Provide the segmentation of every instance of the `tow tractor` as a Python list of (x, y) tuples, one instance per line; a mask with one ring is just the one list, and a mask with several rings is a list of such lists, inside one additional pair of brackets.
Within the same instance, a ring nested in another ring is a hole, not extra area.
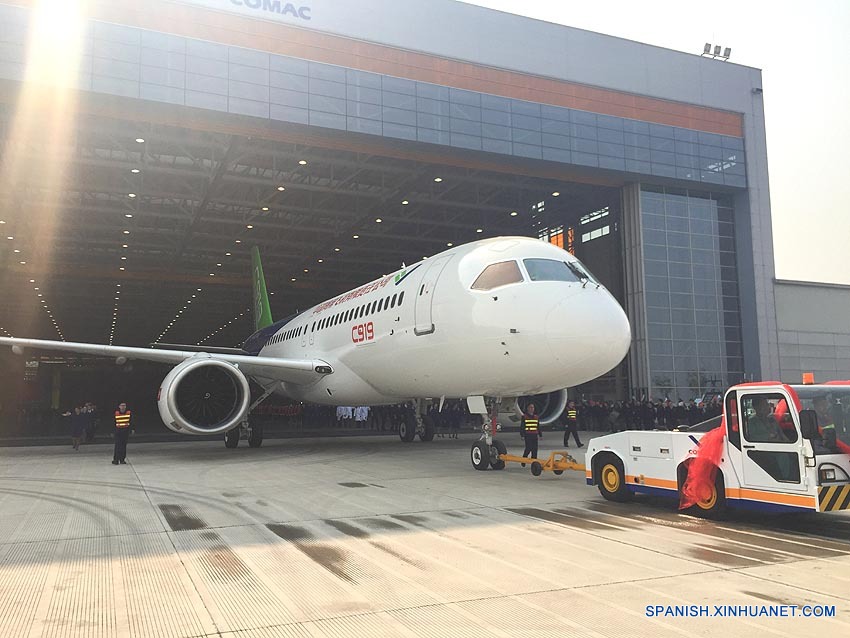
[[(789, 385), (773, 381), (735, 385), (725, 393), (723, 415), (684, 431), (625, 431), (595, 438), (589, 441), (585, 472), (587, 485), (596, 485), (604, 498), (613, 501), (628, 501), (636, 492), (680, 498), (690, 470), (696, 471), (701, 446), (716, 448), (716, 475), (713, 485), (706, 484), (693, 506), (696, 511), (708, 515), (717, 514), (727, 507), (774, 512), (789, 512), (850, 510), (850, 448), (838, 438), (833, 445), (830, 429), (850, 426), (850, 381), (839, 381), (816, 385)], [(704, 440), (714, 428), (722, 428)]]

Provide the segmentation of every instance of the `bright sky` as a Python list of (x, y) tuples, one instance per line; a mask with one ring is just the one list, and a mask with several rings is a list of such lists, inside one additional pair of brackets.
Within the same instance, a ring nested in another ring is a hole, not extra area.
[(776, 269), (777, 278), (850, 284), (850, 91), (850, 0), (742, 0), (738, 2), (686, 3), (679, 0), (521, 0), (468, 0), (468, 3), (687, 52), (701, 53), (705, 42), (732, 47), (731, 61), (762, 69)]

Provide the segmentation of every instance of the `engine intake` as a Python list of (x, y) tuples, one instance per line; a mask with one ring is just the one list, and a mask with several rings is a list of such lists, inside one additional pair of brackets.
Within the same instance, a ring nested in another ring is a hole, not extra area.
[(529, 403), (534, 403), (541, 425), (549, 425), (555, 422), (565, 409), (568, 400), (566, 388), (552, 392), (536, 395), (525, 396), (517, 398), (516, 404), (516, 408), (520, 411), (524, 412)]
[(188, 434), (202, 435), (223, 433), (237, 426), (244, 418), (249, 408), (251, 395), (248, 380), (238, 368), (229, 363), (206, 356), (189, 358), (175, 367), (165, 378), (160, 388), (158, 399), (158, 408), (165, 425), (173, 431)]

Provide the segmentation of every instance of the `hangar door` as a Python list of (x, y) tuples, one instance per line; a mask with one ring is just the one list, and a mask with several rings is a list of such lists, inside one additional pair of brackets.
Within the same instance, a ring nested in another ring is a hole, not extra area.
[(421, 336), (433, 333), (435, 329), (432, 315), (433, 295), (439, 276), (452, 256), (444, 256), (428, 261), (415, 298), (415, 335)]

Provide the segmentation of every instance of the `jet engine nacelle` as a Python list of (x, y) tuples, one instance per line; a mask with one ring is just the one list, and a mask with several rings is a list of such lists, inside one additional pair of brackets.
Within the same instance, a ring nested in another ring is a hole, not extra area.
[(563, 389), (548, 393), (518, 397), (515, 404), (514, 409), (520, 413), (525, 411), (529, 403), (534, 403), (541, 425), (549, 425), (555, 423), (566, 407), (568, 399), (566, 389)]
[(248, 380), (240, 370), (232, 364), (202, 354), (186, 360), (175, 367), (164, 379), (158, 393), (158, 407), (162, 420), (169, 429), (178, 433), (198, 435), (219, 434), (236, 427), (245, 417), (249, 409), (251, 396)]

